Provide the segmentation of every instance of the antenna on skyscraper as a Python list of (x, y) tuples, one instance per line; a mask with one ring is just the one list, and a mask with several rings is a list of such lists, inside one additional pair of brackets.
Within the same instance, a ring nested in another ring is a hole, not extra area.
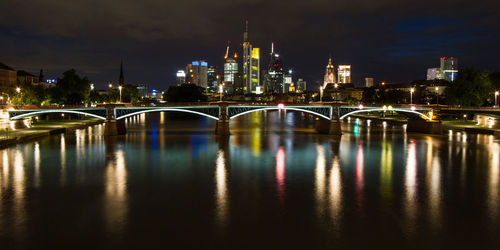
[(228, 57), (229, 51), (230, 41), (228, 40), (227, 44), (226, 53), (224, 57), (224, 59), (227, 59)]
[(274, 52), (274, 42), (272, 42), (271, 53), (272, 55)]
[(248, 41), (248, 20), (245, 21), (245, 25), (244, 40), (243, 38), (244, 42), (246, 42)]

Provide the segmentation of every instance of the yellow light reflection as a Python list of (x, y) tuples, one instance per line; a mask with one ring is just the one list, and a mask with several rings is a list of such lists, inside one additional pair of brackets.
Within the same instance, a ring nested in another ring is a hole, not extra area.
[(325, 211), (325, 203), (326, 195), (325, 191), (326, 177), (326, 162), (324, 149), (323, 145), (316, 145), (317, 153), (316, 165), (315, 174), (315, 196), (317, 204), (317, 212), (318, 216), (323, 216)]
[(254, 156), (260, 156), (261, 148), (261, 131), (260, 127), (261, 121), (261, 112), (254, 112), (251, 114), (252, 128), (252, 151)]
[(61, 184), (62, 185), (64, 186), (66, 182), (66, 149), (65, 138), (65, 134), (61, 134), (60, 145), (60, 152), (61, 170), (61, 174), (60, 178)]
[(390, 141), (385, 141), (384, 139), (381, 143), (382, 150), (381, 155), (381, 176), (380, 174), (381, 182), (380, 190), (381, 192), (381, 196), (385, 199), (390, 199), (392, 196), (392, 145)]
[(499, 188), (500, 166), (500, 148), (499, 144), (494, 144), (490, 146), (491, 150), (489, 151), (490, 155), (489, 157), (491, 166), (489, 176), (490, 180), (489, 181), (489, 205), (490, 215), (495, 224), (500, 217), (499, 210), (499, 192), (500, 186)]
[(128, 210), (127, 201), (127, 172), (124, 151), (121, 150), (117, 150), (114, 155), (113, 160), (108, 163), (107, 166), (105, 176), (105, 211), (108, 231), (113, 232), (120, 232), (125, 224), (125, 218)]
[(19, 233), (24, 231), (25, 213), (25, 196), (24, 198), (25, 190), (25, 179), (24, 158), (22, 154), (19, 150), (16, 150), (14, 155), (13, 168), (13, 182), (14, 194), (13, 203), (14, 219), (13, 217), (14, 225), (14, 230)]
[(216, 184), (216, 221), (221, 225), (226, 225), (228, 214), (228, 201), (227, 178), (227, 172), (225, 162), (225, 153), (222, 149), (218, 151), (216, 162), (215, 178)]
[(417, 173), (417, 163), (416, 140), (414, 139), (410, 139), (410, 144), (407, 150), (407, 160), (405, 177), (406, 197), (406, 210), (408, 221), (408, 225), (407, 229), (411, 232), (414, 232), (415, 218), (417, 207), (417, 203), (416, 199), (417, 195), (417, 185), (416, 181)]
[(338, 226), (341, 220), (340, 216), (342, 207), (342, 186), (340, 166), (339, 160), (338, 156), (335, 156), (332, 163), (332, 167), (330, 171), (330, 178), (329, 182), (330, 182), (329, 190), (330, 198), (329, 196), (330, 210), (330, 215), (334, 226)]

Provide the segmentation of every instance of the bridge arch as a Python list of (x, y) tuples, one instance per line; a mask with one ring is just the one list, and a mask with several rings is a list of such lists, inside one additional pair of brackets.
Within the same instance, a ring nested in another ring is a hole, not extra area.
[[(332, 118), (332, 112), (331, 107), (326, 106), (322, 106), (319, 108), (322, 108), (329, 109), (328, 114), (317, 112), (319, 111), (310, 110), (310, 108), (306, 109), (306, 107), (300, 108), (302, 107), (286, 107), (288, 106), (281, 107), (277, 106), (257, 107), (253, 107), (249, 106), (246, 110), (244, 108), (241, 110), (235, 113), (233, 112), (228, 112), (229, 118), (230, 119), (236, 118), (236, 117), (254, 112), (262, 111), (279, 110), (286, 110), (303, 112), (311, 114), (322, 118), (327, 120), (331, 120)], [(241, 109), (241, 107), (234, 106), (236, 107), (228, 107), (231, 108), (239, 108)]]
[[(102, 120), (106, 120), (105, 108), (104, 110), (96, 110), (98, 109), (94, 110), (100, 112), (92, 113), (80, 110), (67, 110), (63, 109), (57, 110), (59, 109), (54, 109), (52, 110), (16, 110), (8, 111), (10, 117), (8, 118), (11, 120), (17, 120), (28, 117), (31, 117), (44, 114), (58, 113), (65, 114), (63, 113), (76, 114), (85, 115), (94, 117)], [(101, 112), (104, 111), (104, 113)], [(98, 114), (101, 113), (103, 114)]]
[(128, 109), (130, 111), (125, 113), (120, 114), (120, 112), (115, 109), (115, 118), (116, 120), (120, 120), (128, 117), (137, 115), (145, 113), (156, 112), (167, 112), (171, 111), (178, 112), (182, 112), (195, 114), (207, 117), (215, 120), (219, 120), (218, 113), (216, 117), (215, 114), (211, 114), (185, 108), (170, 108), (164, 107), (166, 108), (150, 108), (138, 109), (135, 111)]
[(429, 116), (416, 110), (406, 109), (394, 108), (390, 109), (378, 108), (372, 108), (368, 109), (360, 109), (352, 111), (349, 112), (339, 117), (339, 121), (353, 114), (359, 113), (372, 112), (390, 111), (397, 112), (401, 112), (401, 113), (417, 115), (423, 119), (424, 120), (433, 120)]

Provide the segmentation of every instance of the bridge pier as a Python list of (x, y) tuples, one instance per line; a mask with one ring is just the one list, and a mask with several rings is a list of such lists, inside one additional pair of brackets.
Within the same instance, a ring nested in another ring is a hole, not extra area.
[(104, 135), (109, 136), (122, 135), (126, 134), (125, 120), (123, 119), (117, 120), (111, 119), (107, 119), (104, 124), (105, 125), (104, 130)]
[(341, 129), (341, 124), (339, 120), (334, 118), (335, 119), (330, 120), (320, 119), (316, 120), (316, 131), (319, 133), (323, 134), (336, 135), (340, 135), (342, 134)]
[(215, 133), (220, 136), (225, 136), (230, 134), (229, 124), (229, 120), (227, 119), (219, 119), (216, 124), (216, 128)]
[(430, 134), (442, 134), (442, 125), (441, 121), (435, 120), (437, 121), (429, 121), (421, 119), (408, 119), (407, 127), (406, 131), (409, 132), (423, 133)]

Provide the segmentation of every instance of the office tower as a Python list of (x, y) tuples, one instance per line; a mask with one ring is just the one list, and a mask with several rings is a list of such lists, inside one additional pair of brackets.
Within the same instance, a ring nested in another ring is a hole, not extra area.
[(279, 54), (275, 53), (274, 48), (274, 43), (272, 43), (270, 56), (268, 68), (267, 72), (265, 76), (265, 80), (266, 92), (277, 93), (285, 93), (284, 78), (284, 74), (280, 59)]
[(429, 80), (443, 79), (442, 78), (441, 72), (440, 68), (428, 68), (427, 71), (427, 75), (426, 79)]
[(137, 87), (138, 92), (139, 96), (139, 97), (144, 98), (146, 98), (148, 96), (148, 92), (149, 90), (148, 85), (144, 84), (139, 84)]
[(298, 92), (305, 92), (307, 88), (306, 83), (306, 81), (301, 78), (300, 77), (297, 81), (297, 88)]
[(210, 66), (207, 70), (207, 91), (211, 93), (215, 93), (217, 90), (218, 79), (217, 72), (217, 66)]
[(176, 82), (177, 86), (179, 86), (186, 83), (186, 75), (185, 71), (181, 70), (178, 70), (176, 74)]
[(338, 83), (347, 84), (351, 83), (351, 65), (339, 65), (338, 68)]
[(208, 64), (206, 61), (200, 60), (198, 61), (194, 61), (186, 67), (186, 83), (189, 84), (194, 84), (206, 90), (207, 89), (207, 85), (208, 79), (207, 81), (208, 71)]
[(441, 57), (440, 60), (440, 68), (442, 76), (441, 80), (442, 79), (446, 80), (450, 82), (454, 82), (458, 74), (458, 58), (451, 57), (447, 58), (445, 57)]
[(262, 90), (260, 84), (260, 52), (259, 48), (253, 48), (251, 44), (248, 39), (248, 21), (245, 22), (246, 26), (243, 38), (243, 73), (245, 84), (245, 93), (255, 93), (260, 94)]
[(366, 79), (365, 77), (365, 86), (363, 87), (373, 87), (373, 85), (374, 79), (372, 78), (367, 77)]
[(229, 43), (227, 46), (226, 53), (224, 57), (225, 61), (224, 66), (224, 84), (227, 85), (234, 85), (235, 81), (236, 74), (238, 73), (238, 64), (236, 60), (238, 59), (237, 53), (234, 53), (233, 57), (228, 56), (230, 52), (229, 49)]
[(327, 64), (324, 77), (324, 80), (323, 89), (324, 87), (325, 89), (328, 84), (335, 84), (336, 82), (334, 65), (332, 64), (332, 60), (330, 56), (328, 66)]

